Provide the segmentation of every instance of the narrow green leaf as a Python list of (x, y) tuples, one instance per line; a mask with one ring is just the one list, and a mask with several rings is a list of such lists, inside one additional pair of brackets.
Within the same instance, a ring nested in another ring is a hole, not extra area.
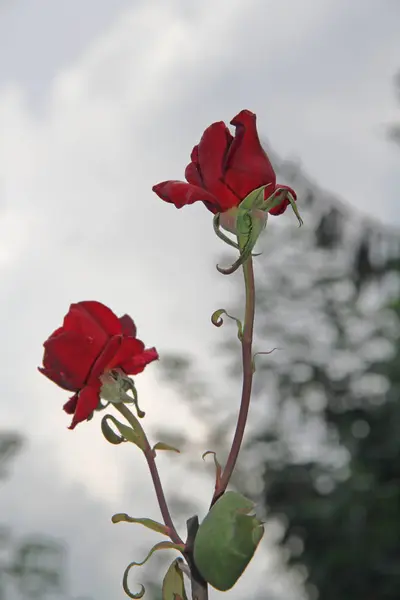
[(128, 596), (134, 600), (142, 598), (145, 592), (145, 589), (143, 585), (141, 585), (141, 591), (135, 594), (131, 592), (128, 583), (128, 577), (130, 570), (133, 566), (140, 566), (144, 565), (154, 552), (158, 550), (169, 549), (175, 549), (184, 552), (184, 545), (176, 544), (169, 542), (160, 542), (155, 544), (146, 557), (142, 562), (131, 562), (126, 568), (123, 577), (123, 588), (125, 592)]
[(154, 451), (159, 450), (172, 451), (178, 453), (180, 453), (180, 450), (166, 443), (162, 442), (158, 442), (154, 445), (153, 449)]
[(111, 519), (113, 523), (125, 522), (141, 524), (147, 528), (162, 534), (169, 536), (170, 531), (168, 527), (158, 522), (151, 519), (145, 518), (137, 518), (131, 517), (125, 513), (118, 513), (113, 515)]
[[(132, 426), (123, 424), (119, 421), (112, 415), (107, 414), (103, 417), (102, 422), (102, 429), (107, 424), (108, 429), (112, 431), (110, 426), (108, 425), (107, 421), (111, 421), (115, 426), (123, 437), (126, 440), (137, 445), (140, 449), (145, 450), (145, 440), (143, 436), (141, 428), (139, 424), (136, 432)], [(135, 423), (136, 419), (132, 414), (131, 416)], [(112, 442), (115, 443), (120, 443), (118, 442)], [(104, 428), (103, 431), (104, 434)]]
[(103, 434), (107, 441), (111, 443), (116, 445), (126, 441), (124, 438), (115, 433), (108, 423), (107, 418), (108, 414), (102, 418), (101, 423), (101, 429)]
[(171, 564), (164, 578), (162, 588), (162, 600), (187, 600), (187, 597), (184, 585), (184, 579), (183, 574), (179, 566), (179, 563), (183, 563), (183, 559), (177, 558)]

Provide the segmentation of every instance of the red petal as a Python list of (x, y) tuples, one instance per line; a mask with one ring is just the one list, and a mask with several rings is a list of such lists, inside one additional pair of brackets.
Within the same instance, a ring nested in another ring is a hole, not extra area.
[(198, 146), (198, 169), (201, 175), (204, 187), (216, 197), (218, 198), (219, 212), (224, 212), (236, 206), (240, 203), (241, 199), (237, 194), (224, 183), (224, 165), (227, 154), (233, 138), (224, 122), (215, 122), (205, 130)]
[(187, 166), (185, 172), (185, 177), (187, 181), (191, 184), (199, 187), (204, 188), (203, 181), (200, 170), (198, 159), (198, 146), (196, 145), (193, 149), (191, 155), (191, 162)]
[[(280, 204), (268, 211), (270, 215), (276, 216), (280, 216), (278, 215), (283, 214), (290, 203), (283, 191), (282, 194), (282, 201)], [(288, 190), (293, 196), (295, 201), (297, 198), (296, 194), (293, 189), (287, 186), (281, 185), (278, 186), (281, 188), (283, 188), (283, 190)]]
[(192, 185), (199, 187), (203, 187), (203, 182), (201, 176), (201, 175), (196, 164), (192, 162), (187, 165), (187, 166), (185, 170), (185, 177), (188, 182)]
[(260, 143), (256, 126), (256, 115), (248, 110), (242, 110), (239, 114), (232, 119), (231, 124), (236, 127), (235, 137), (230, 147), (227, 157), (225, 167), (225, 180), (228, 185), (242, 199), (248, 195), (251, 191), (263, 185), (270, 184), (270, 189), (275, 190), (276, 177), (272, 166), (267, 156)]
[(85, 301), (70, 305), (70, 309), (64, 320), (64, 330), (80, 331), (83, 335), (88, 335), (100, 341), (103, 345), (108, 338), (121, 333), (121, 326), (118, 318), (108, 307), (97, 301)]
[(69, 389), (79, 389), (83, 387), (89, 374), (90, 370), (98, 355), (98, 345), (93, 342), (92, 338), (88, 337), (83, 337), (81, 333), (77, 333), (73, 331), (69, 331), (58, 335), (57, 337), (50, 338), (44, 343), (45, 351), (43, 361), (47, 377), (50, 374), (59, 373), (53, 379), (56, 383), (68, 381)]
[(233, 139), (224, 122), (220, 121), (212, 124), (204, 131), (198, 147), (198, 161), (200, 168), (200, 172), (204, 183), (204, 187), (216, 195), (214, 188), (218, 188), (223, 177), (223, 168), (225, 159), (229, 146)]
[(209, 204), (216, 212), (220, 212), (220, 208), (218, 199), (207, 191), (197, 186), (187, 183), (179, 181), (164, 181), (153, 186), (153, 191), (162, 199), (167, 202), (174, 204), (177, 208), (181, 208), (186, 205), (191, 204), (198, 201), (202, 201)]
[(68, 414), (74, 414), (76, 409), (79, 394), (75, 393), (64, 405), (63, 407), (64, 411)]
[(117, 351), (108, 365), (108, 369), (123, 368), (123, 364), (131, 361), (136, 355), (140, 355), (144, 351), (144, 346), (143, 342), (135, 338), (123, 338), (119, 346)]
[[(122, 334), (110, 339), (99, 356), (98, 357), (93, 365), (87, 380), (87, 384), (91, 385), (97, 382), (102, 374), (106, 371), (118, 366), (116, 358), (123, 340)], [(129, 340), (134, 338), (125, 338)]]
[(69, 429), (74, 429), (77, 424), (87, 419), (93, 412), (97, 407), (100, 400), (100, 396), (99, 396), (101, 384), (100, 385), (100, 381), (98, 385), (87, 386), (83, 388), (79, 394), (77, 401), (75, 413), (70, 426), (69, 425)]
[(129, 315), (126, 314), (119, 318), (119, 319), (122, 330), (122, 332), (123, 336), (136, 337), (136, 328), (135, 324), (133, 320)]
[(143, 371), (146, 366), (150, 363), (159, 358), (158, 354), (155, 348), (147, 348), (142, 353), (132, 357), (130, 360), (121, 364), (121, 368), (129, 375), (135, 375)]
[[(49, 379), (55, 383), (62, 388), (68, 391), (78, 391), (79, 387), (74, 385), (73, 381), (68, 380), (65, 372), (61, 372), (57, 370), (49, 368), (45, 368), (39, 367), (38, 370)], [(49, 364), (49, 360), (45, 354), (46, 363)]]

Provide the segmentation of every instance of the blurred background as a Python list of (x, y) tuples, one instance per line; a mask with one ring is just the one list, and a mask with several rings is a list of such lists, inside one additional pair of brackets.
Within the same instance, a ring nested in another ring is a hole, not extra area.
[[(256, 350), (280, 349), (257, 359), (254, 394), (244, 450), (232, 485), (256, 500), (267, 530), (256, 556), (229, 597), (274, 600), (397, 600), (400, 583), (400, 307), (399, 125), (400, 7), (398, 0), (202, 0), (0, 0), (0, 317), (2, 374), (0, 381), (0, 600), (61, 598), (124, 599), (121, 576), (128, 562), (142, 559), (159, 536), (129, 524), (112, 525), (110, 518), (117, 512), (160, 519), (144, 458), (132, 447), (112, 447), (101, 437), (99, 416), (69, 432), (69, 417), (61, 410), (67, 394), (36, 372), (42, 357), (42, 343), (60, 323), (71, 302), (94, 298), (110, 306), (117, 314), (131, 313), (147, 346), (157, 346), (161, 360), (136, 379), (141, 405), (146, 411), (145, 425), (154, 440), (173, 441), (183, 452), (159, 457), (160, 473), (182, 537), (188, 516), (204, 517), (213, 488), (213, 462), (200, 460), (204, 450), (216, 450), (221, 461), (227, 456), (240, 397), (240, 350), (232, 323), (213, 329), (209, 315), (220, 306), (241, 317), (243, 308), (242, 275), (223, 277), (214, 269), (217, 262), (229, 264), (233, 256), (213, 234), (210, 213), (198, 204), (178, 211), (150, 192), (156, 181), (182, 178), (193, 145), (212, 121), (229, 120), (244, 107), (257, 112), (259, 132), (271, 154), (281, 182), (295, 187), (305, 224), (300, 230), (290, 210), (278, 219), (270, 218), (256, 261), (257, 293)], [(150, 598), (156, 600), (169, 558), (154, 556), (146, 567), (132, 574), (131, 586), (144, 581)]]

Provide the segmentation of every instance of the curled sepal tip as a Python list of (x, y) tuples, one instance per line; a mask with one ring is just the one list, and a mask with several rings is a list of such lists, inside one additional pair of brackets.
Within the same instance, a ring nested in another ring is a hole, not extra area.
[(153, 447), (153, 451), (161, 450), (166, 451), (171, 451), (176, 453), (180, 453), (180, 450), (174, 447), (173, 446), (163, 442), (157, 442)]
[(213, 312), (211, 317), (211, 321), (215, 327), (222, 327), (223, 323), (222, 315), (225, 314), (229, 318), (235, 321), (237, 325), (238, 331), (238, 337), (241, 342), (243, 334), (243, 327), (242, 322), (238, 318), (234, 317), (227, 313), (226, 309), (219, 309)]
[(184, 552), (184, 544), (175, 544), (171, 542), (160, 542), (155, 544), (146, 557), (142, 562), (131, 562), (126, 568), (123, 577), (123, 588), (125, 592), (128, 596), (134, 600), (142, 598), (145, 592), (145, 589), (143, 585), (141, 585), (141, 591), (135, 594), (130, 590), (128, 583), (128, 578), (130, 570), (134, 566), (140, 566), (144, 565), (154, 552), (158, 550), (167, 549), (175, 549)]
[(255, 360), (256, 356), (261, 355), (266, 355), (270, 354), (276, 350), (280, 350), (281, 349), (276, 347), (269, 351), (256, 352), (253, 356), (252, 361), (252, 368), (253, 374), (256, 370), (255, 364)]
[[(113, 415), (107, 414), (102, 418), (101, 425), (102, 431), (107, 440), (114, 444), (120, 443), (123, 441), (127, 441), (135, 444), (142, 450), (144, 451), (146, 446), (146, 439), (142, 429), (138, 421), (132, 414), (130, 415), (132, 426), (125, 425), (116, 419)], [(114, 432), (107, 421), (111, 421), (121, 435), (121, 438)]]
[(214, 451), (207, 451), (203, 453), (202, 457), (203, 461), (207, 455), (213, 455), (213, 458), (216, 471), (215, 472), (215, 489), (216, 491), (219, 487), (221, 479), (222, 472), (222, 468), (217, 458), (216, 452)]
[(162, 600), (187, 600), (187, 597), (184, 584), (184, 580), (181, 566), (184, 562), (182, 558), (179, 557), (173, 561), (168, 570), (164, 578), (162, 588)]
[(111, 519), (113, 523), (118, 523), (123, 522), (139, 524), (143, 525), (147, 528), (167, 536), (171, 535), (170, 534), (170, 529), (166, 526), (158, 522), (148, 518), (135, 518), (130, 516), (125, 513), (118, 513), (113, 515)]

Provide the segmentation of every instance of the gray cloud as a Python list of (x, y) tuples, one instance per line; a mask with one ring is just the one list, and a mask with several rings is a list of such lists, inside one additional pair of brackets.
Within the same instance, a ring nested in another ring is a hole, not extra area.
[[(172, 349), (193, 354), (214, 374), (216, 366), (209, 349), (230, 331), (213, 329), (208, 320), (213, 309), (230, 304), (232, 286), (213, 269), (222, 246), (212, 233), (211, 218), (202, 205), (179, 210), (160, 201), (151, 191), (152, 184), (165, 178), (181, 178), (191, 149), (209, 122), (222, 119), (227, 121), (245, 106), (257, 112), (260, 130), (280, 154), (300, 156), (312, 176), (355, 206), (371, 212), (379, 201), (379, 217), (389, 222), (398, 219), (393, 198), (399, 182), (395, 155), (383, 136), (383, 125), (396, 117), (391, 85), (400, 43), (395, 26), (399, 5), (388, 1), (386, 11), (372, 4), (309, 0), (253, 1), (227, 0), (199, 3), (150, 1), (134, 4), (125, 10), (104, 1), (92, 25), (93, 3), (80, 4), (80, 36), (75, 34), (73, 13), (55, 3), (45, 20), (40, 19), (48, 4), (33, 0), (30, 14), (22, 1), (11, 9), (20, 54), (14, 55), (16, 41), (6, 36), (1, 39), (11, 56), (0, 87), (0, 262), (2, 285), (0, 312), (2, 374), (0, 411), (3, 425), (19, 427), (32, 439), (29, 453), (22, 459), (3, 501), (14, 526), (52, 532), (71, 543), (76, 594), (89, 590), (94, 576), (96, 595), (113, 593), (124, 564), (140, 552), (143, 537), (109, 525), (109, 515), (123, 509), (139, 515), (148, 508), (157, 519), (148, 476), (139, 455), (105, 446), (95, 421), (70, 433), (61, 406), (66, 396), (37, 373), (43, 339), (57, 326), (72, 301), (94, 297), (110, 305), (117, 313), (130, 312), (137, 322), (140, 336), (162, 352)], [(137, 381), (152, 429), (177, 416), (181, 427), (200, 427), (188, 409), (173, 394), (159, 388), (151, 366)], [(256, 581), (263, 562), (274, 562), (261, 554), (240, 585)], [(162, 473), (172, 487), (183, 472), (168, 468), (169, 457), (162, 460)], [(189, 489), (201, 484), (200, 505), (206, 507), (206, 479), (187, 479)], [(29, 52), (29, 45), (42, 36), (43, 46)], [(277, 577), (278, 590), (285, 579)], [(41, 110), (31, 109), (33, 100)]]

